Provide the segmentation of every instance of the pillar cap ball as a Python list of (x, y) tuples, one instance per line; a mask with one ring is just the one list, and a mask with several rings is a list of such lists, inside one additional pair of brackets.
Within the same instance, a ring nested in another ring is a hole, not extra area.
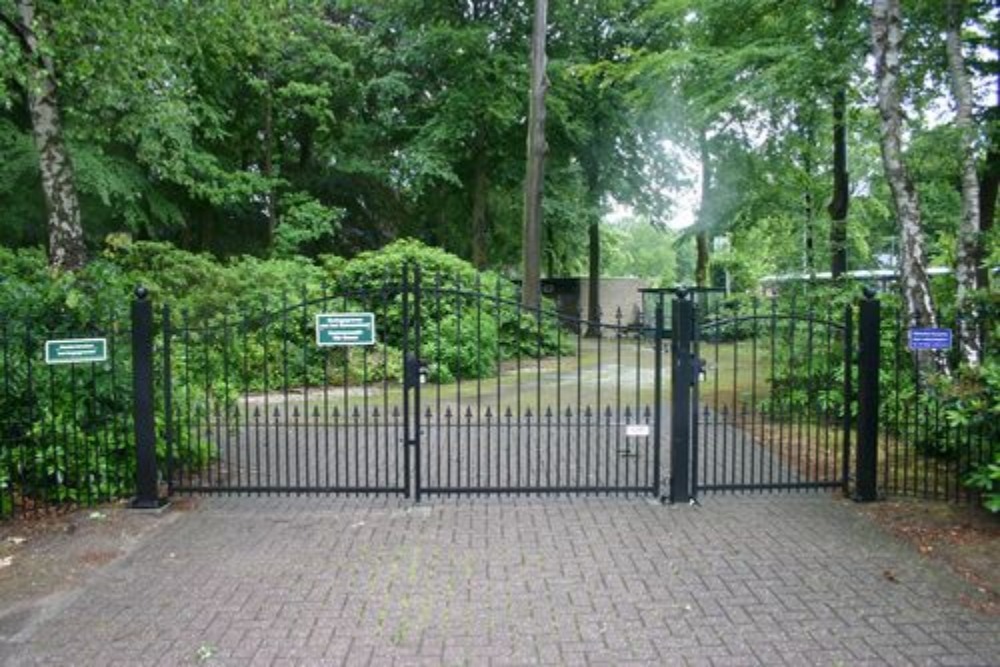
[(137, 299), (142, 300), (148, 297), (148, 291), (146, 287), (140, 285), (136, 287), (134, 292)]
[(863, 294), (865, 298), (870, 299), (874, 299), (877, 293), (876, 289), (872, 285), (868, 285), (863, 288)]

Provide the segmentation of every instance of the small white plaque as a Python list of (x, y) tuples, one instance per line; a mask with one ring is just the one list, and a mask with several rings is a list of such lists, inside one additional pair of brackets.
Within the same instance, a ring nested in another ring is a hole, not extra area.
[(650, 433), (650, 426), (645, 424), (626, 425), (626, 437), (648, 437)]

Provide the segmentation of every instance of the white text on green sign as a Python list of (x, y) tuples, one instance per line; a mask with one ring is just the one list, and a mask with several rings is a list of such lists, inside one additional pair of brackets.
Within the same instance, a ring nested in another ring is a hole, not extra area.
[(45, 363), (50, 364), (66, 364), (100, 362), (107, 361), (107, 343), (105, 338), (90, 338), (88, 339), (76, 339), (50, 340), (45, 342)]
[(316, 344), (322, 347), (335, 346), (349, 346), (370, 345), (375, 343), (375, 319), (373, 313), (325, 313), (316, 315)]

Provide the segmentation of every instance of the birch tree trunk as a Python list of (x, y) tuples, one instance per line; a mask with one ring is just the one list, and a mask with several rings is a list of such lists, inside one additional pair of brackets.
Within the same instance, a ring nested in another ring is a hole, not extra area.
[[(902, 33), (899, 0), (873, 0), (871, 24), (878, 104), (881, 122), (880, 139), (883, 166), (890, 188), (899, 227), (900, 243), (899, 257), (901, 290), (910, 327), (937, 327), (937, 321), (925, 264), (920, 209), (917, 195), (903, 158), (902, 138), (903, 128), (902, 108), (898, 86), (900, 68)], [(944, 374), (948, 374), (947, 361), (943, 353), (937, 352), (932, 354), (920, 354), (921, 372), (926, 374), (931, 365)]]
[(957, 288), (956, 303), (958, 338), (958, 347), (963, 360), (969, 367), (977, 367), (981, 364), (982, 352), (977, 330), (978, 312), (971, 293), (976, 289), (976, 266), (980, 216), (979, 205), (980, 192), (975, 153), (976, 129), (973, 120), (973, 101), (971, 85), (966, 71), (961, 41), (961, 29), (964, 13), (964, 2), (960, 0), (949, 0), (947, 6), (946, 46), (950, 84), (956, 107), (956, 126), (959, 131), (961, 147), (961, 216), (957, 238), (956, 271)]
[(527, 143), (527, 163), (525, 185), (522, 245), (522, 303), (525, 308), (537, 308), (540, 303), (540, 276), (542, 201), (546, 147), (545, 135), (546, 55), (547, 0), (535, 0), (535, 7), (531, 43), (531, 83)]
[(66, 148), (59, 110), (55, 69), (51, 56), (40, 48), (35, 28), (37, 19), (33, 0), (16, 0), (17, 19), (3, 21), (15, 34), (21, 47), (28, 74), (26, 95), (34, 142), (39, 155), (39, 166), (46, 205), (49, 248), (49, 264), (53, 269), (71, 271), (82, 267), (86, 261), (86, 252), (72, 164)]

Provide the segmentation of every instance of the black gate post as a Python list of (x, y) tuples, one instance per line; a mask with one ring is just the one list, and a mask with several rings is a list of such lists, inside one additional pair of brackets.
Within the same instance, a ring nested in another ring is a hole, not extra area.
[(671, 466), (669, 499), (671, 503), (688, 503), (692, 498), (689, 481), (689, 451), (690, 445), (692, 360), (691, 355), (691, 347), (694, 322), (694, 308), (687, 292), (682, 289), (677, 292), (672, 304), (672, 363)]
[(131, 504), (132, 508), (147, 509), (159, 507), (155, 438), (153, 359), (153, 315), (152, 304), (144, 287), (140, 286), (135, 291), (136, 298), (131, 305), (134, 431), (136, 447), (136, 495)]
[(856, 480), (854, 499), (860, 502), (869, 502), (877, 500), (877, 444), (879, 397), (880, 304), (872, 287), (866, 287), (860, 306), (859, 329), (859, 369)]

